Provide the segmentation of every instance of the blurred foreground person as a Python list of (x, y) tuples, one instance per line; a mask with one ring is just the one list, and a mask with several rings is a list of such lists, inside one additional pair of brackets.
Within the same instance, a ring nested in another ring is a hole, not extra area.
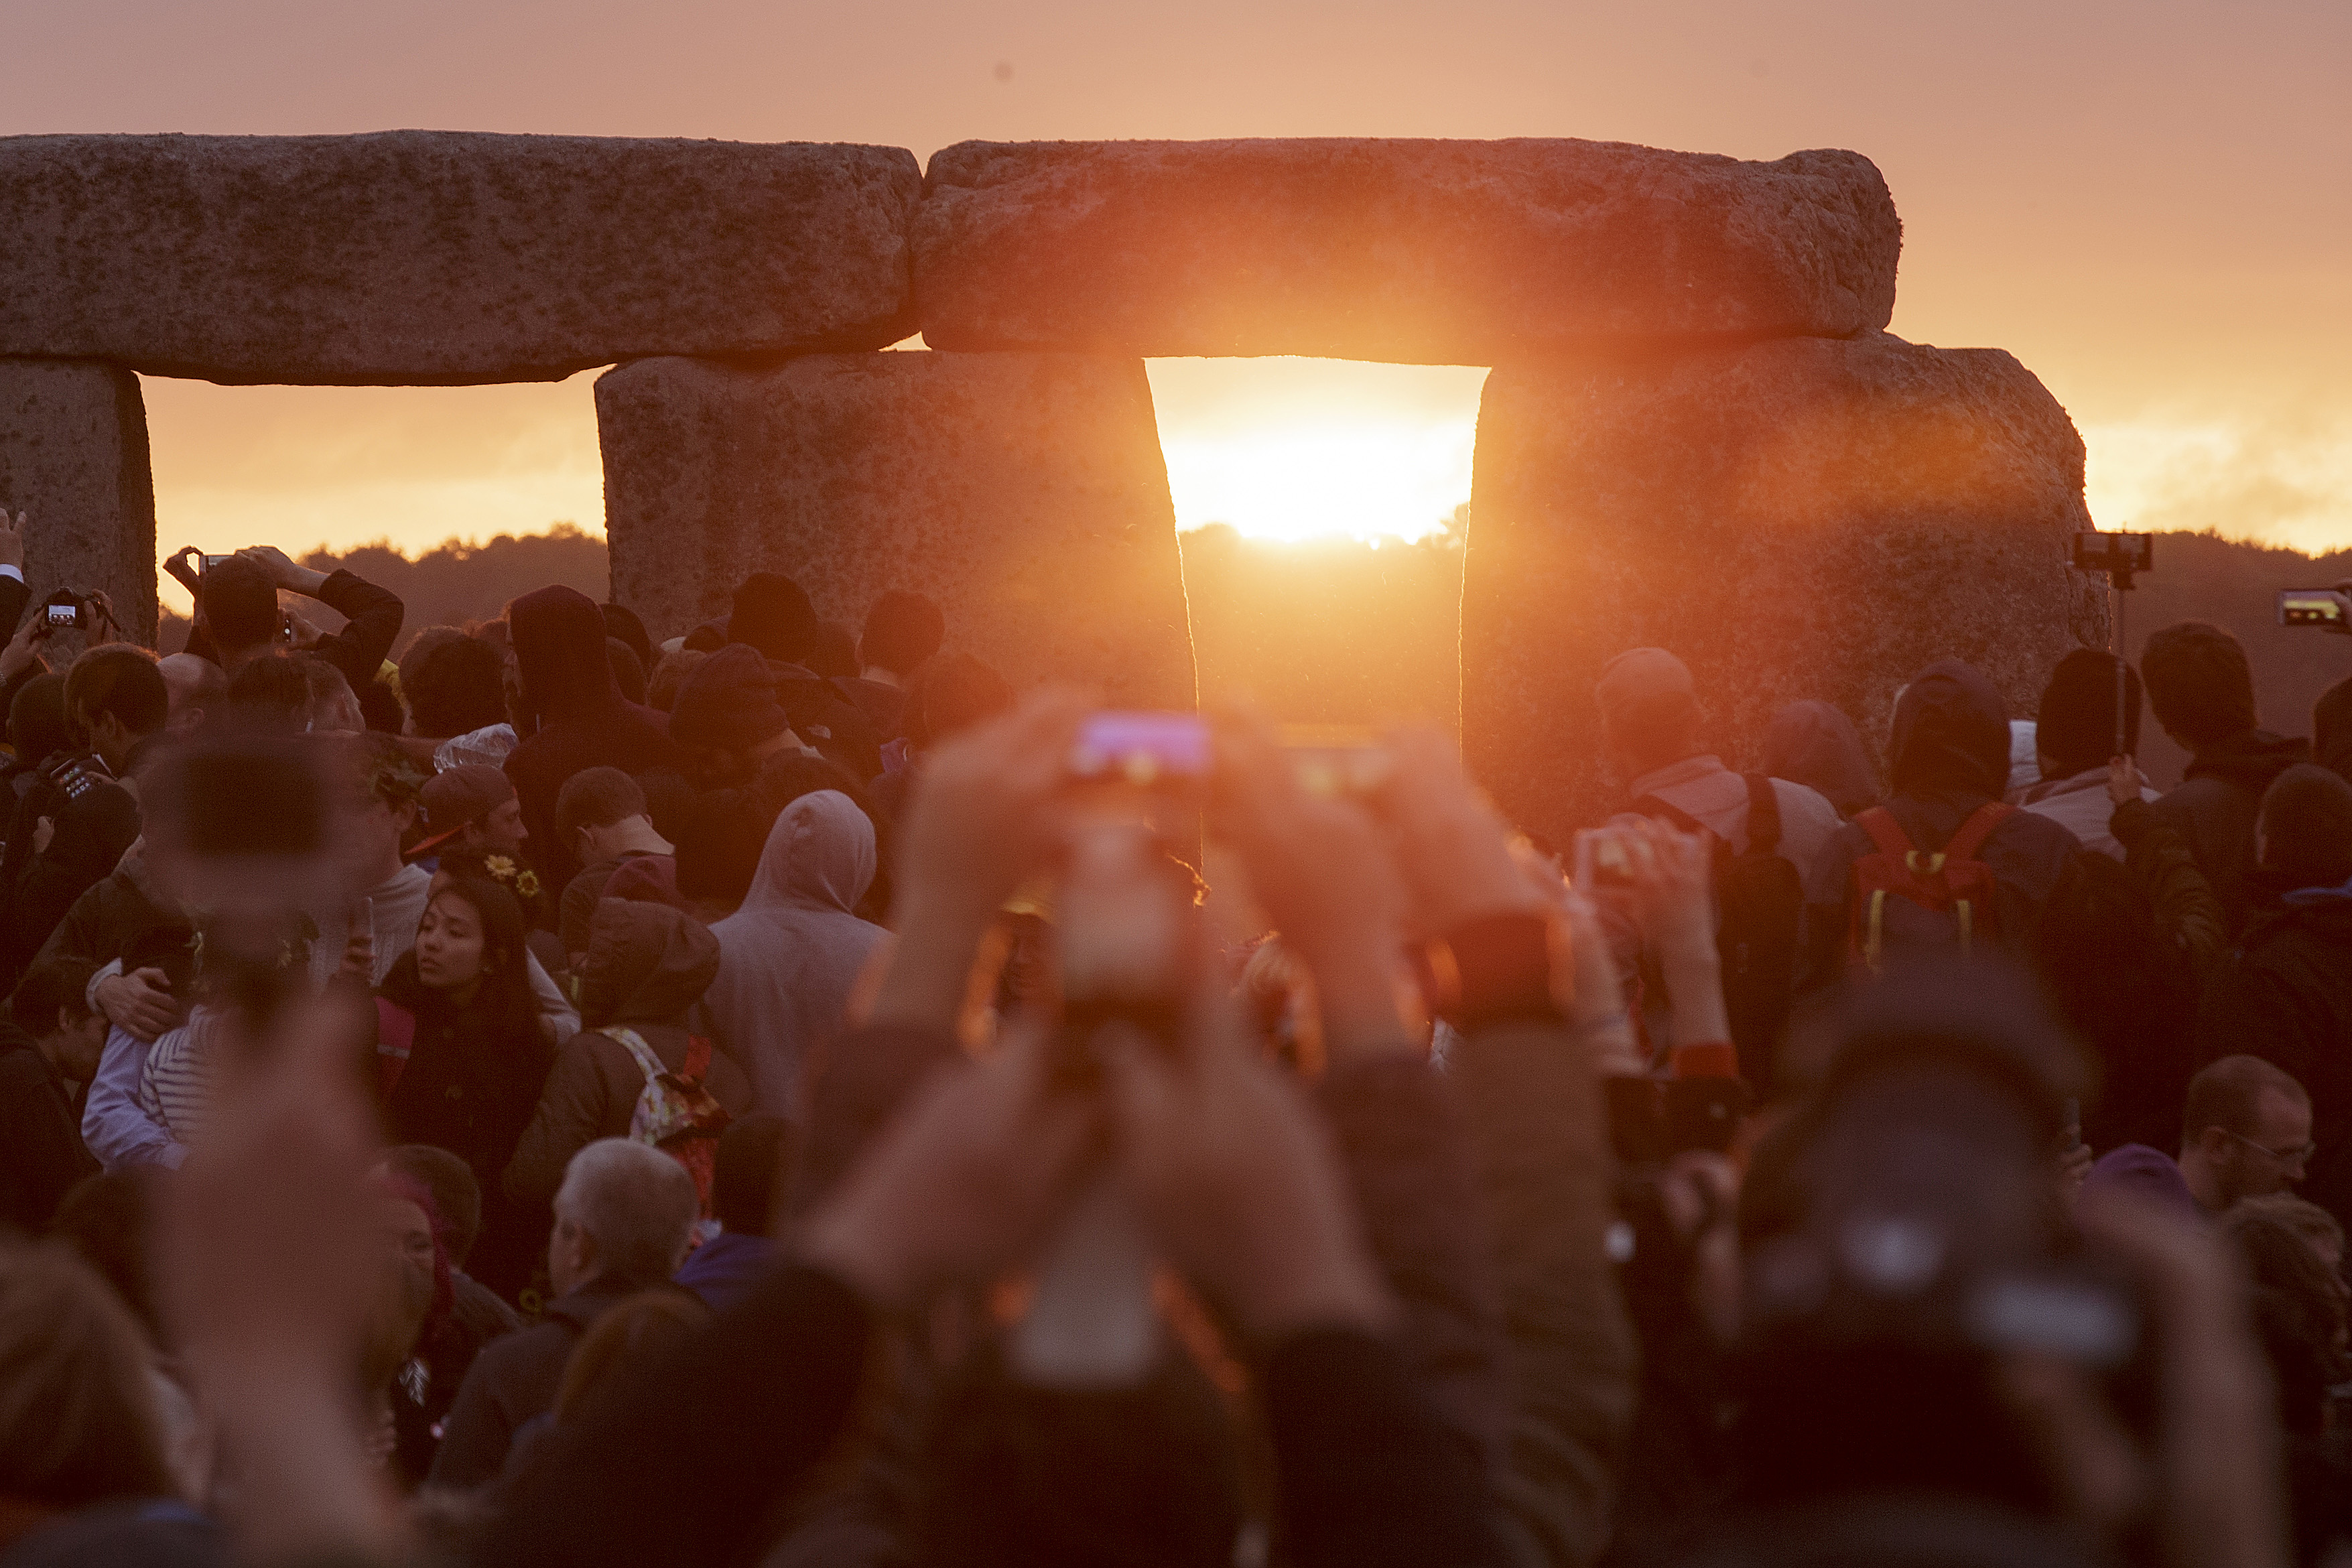
[(0, 1560), (11, 1564), (149, 1563), (197, 1565), (227, 1561), (214, 1527), (184, 1505), (165, 1459), (161, 1417), (151, 1381), (149, 1351), (141, 1332), (104, 1285), (64, 1247), (0, 1241)]
[[(1855, 994), (1822, 1083), (1758, 1151), (1739, 1205), (1745, 1297), (1738, 1353), (1743, 1500), (1722, 1545), (1696, 1562), (2092, 1563), (2147, 1540), (2164, 1562), (2278, 1564), (2286, 1542), (2265, 1381), (2231, 1268), (2196, 1223), (2121, 1198), (2082, 1205), (2079, 1242), (2055, 1220), (2049, 1197), (2049, 1157), (2079, 1070), (2024, 984), (1979, 964), (1941, 973), (1916, 970)], [(2142, 1378), (2165, 1391), (2151, 1413), (2127, 1393)]]

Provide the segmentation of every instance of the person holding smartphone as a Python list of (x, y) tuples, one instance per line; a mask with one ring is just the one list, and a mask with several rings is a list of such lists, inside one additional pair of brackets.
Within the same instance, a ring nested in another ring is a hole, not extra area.
[(293, 640), (289, 628), (295, 623), (280, 611), (278, 595), (281, 590), (316, 599), (348, 618), (342, 631), (305, 640), (302, 650), (340, 668), (356, 693), (374, 679), (399, 633), (405, 609), (399, 597), (341, 569), (327, 574), (299, 565), (275, 546), (255, 545), (225, 557), (207, 557), (195, 591), (195, 616), (186, 651), (209, 658), (230, 672), (253, 657)]

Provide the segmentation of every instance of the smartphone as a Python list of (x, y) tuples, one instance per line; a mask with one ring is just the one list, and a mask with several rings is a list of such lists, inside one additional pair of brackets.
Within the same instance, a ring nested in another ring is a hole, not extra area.
[(2085, 531), (2074, 534), (2072, 546), (2072, 564), (2083, 571), (2129, 574), (2152, 569), (2153, 534)]
[(2336, 589), (2281, 590), (2277, 599), (2278, 624), (2284, 627), (2313, 628), (2352, 635), (2352, 595)]
[(1207, 779), (1213, 757), (1207, 722), (1196, 714), (1169, 711), (1103, 710), (1087, 716), (1072, 746), (1066, 766), (1072, 779), (1088, 783), (1121, 783), (1139, 788), (1194, 788)]
[(1380, 792), (1392, 773), (1393, 758), (1369, 731), (1355, 726), (1285, 726), (1282, 740), (1301, 787), (1308, 794), (1321, 798), (1366, 798)]
[(296, 623), (293, 614), (289, 609), (281, 613), (281, 640), (289, 646), (292, 646), (295, 640)]

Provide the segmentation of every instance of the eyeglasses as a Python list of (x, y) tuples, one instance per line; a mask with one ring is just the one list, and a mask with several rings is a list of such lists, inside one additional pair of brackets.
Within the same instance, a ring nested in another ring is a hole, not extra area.
[(2317, 1152), (2316, 1142), (2309, 1142), (2286, 1150), (2274, 1150), (2249, 1137), (2226, 1129), (2221, 1129), (2230, 1137), (2265, 1155), (2284, 1167), (2292, 1168), (2305, 1164)]

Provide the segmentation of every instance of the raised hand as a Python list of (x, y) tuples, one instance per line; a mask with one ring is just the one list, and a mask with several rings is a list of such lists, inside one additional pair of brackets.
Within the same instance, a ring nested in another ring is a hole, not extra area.
[(1400, 1043), (1410, 1038), (1399, 1009), (1397, 987), (1406, 901), (1403, 885), (1370, 813), (1347, 800), (1318, 797), (1302, 788), (1270, 725), (1253, 715), (1228, 712), (1215, 721), (1216, 770), (1209, 813), (1213, 830), (1239, 855), (1258, 902), (1315, 979), (1326, 1042), (1341, 1052), (1359, 1043)]
[(261, 1037), (234, 1015), (223, 1022), (209, 1122), (167, 1194), (157, 1258), (158, 1284), (185, 1364), (240, 1468), (233, 1520), (255, 1558), (360, 1555), (377, 1560), (397, 1544), (393, 1513), (366, 1458), (352, 1373), (382, 1298), (385, 1262), (380, 1202), (365, 1180), (379, 1151), (352, 1066), (365, 1043), (364, 1019), (352, 1001), (331, 994), (290, 1004)]
[(14, 566), (21, 574), (26, 562), (26, 550), (29, 527), (29, 512), (19, 510), (12, 521), (5, 507), (0, 507), (0, 566)]
[(937, 1072), (859, 1160), (835, 1192), (810, 1218), (803, 1233), (805, 1257), (833, 1272), (880, 1310), (910, 1310), (950, 1283), (982, 1280), (1025, 1258), (1051, 1230), (1099, 1147), (1100, 1116), (1092, 1098), (1055, 1090), (1046, 1066), (1052, 1037), (1043, 1028), (1015, 1029), (994, 1057), (984, 1062), (958, 1062)]
[(1328, 1131), (1296, 1084), (1243, 1044), (1236, 1030), (1219, 1013), (1179, 1057), (1132, 1033), (1102, 1042), (1113, 1139), (1122, 1179), (1170, 1257), (1261, 1345), (1309, 1328), (1347, 1327), (1379, 1331), (1392, 1310), (1369, 1251)]

